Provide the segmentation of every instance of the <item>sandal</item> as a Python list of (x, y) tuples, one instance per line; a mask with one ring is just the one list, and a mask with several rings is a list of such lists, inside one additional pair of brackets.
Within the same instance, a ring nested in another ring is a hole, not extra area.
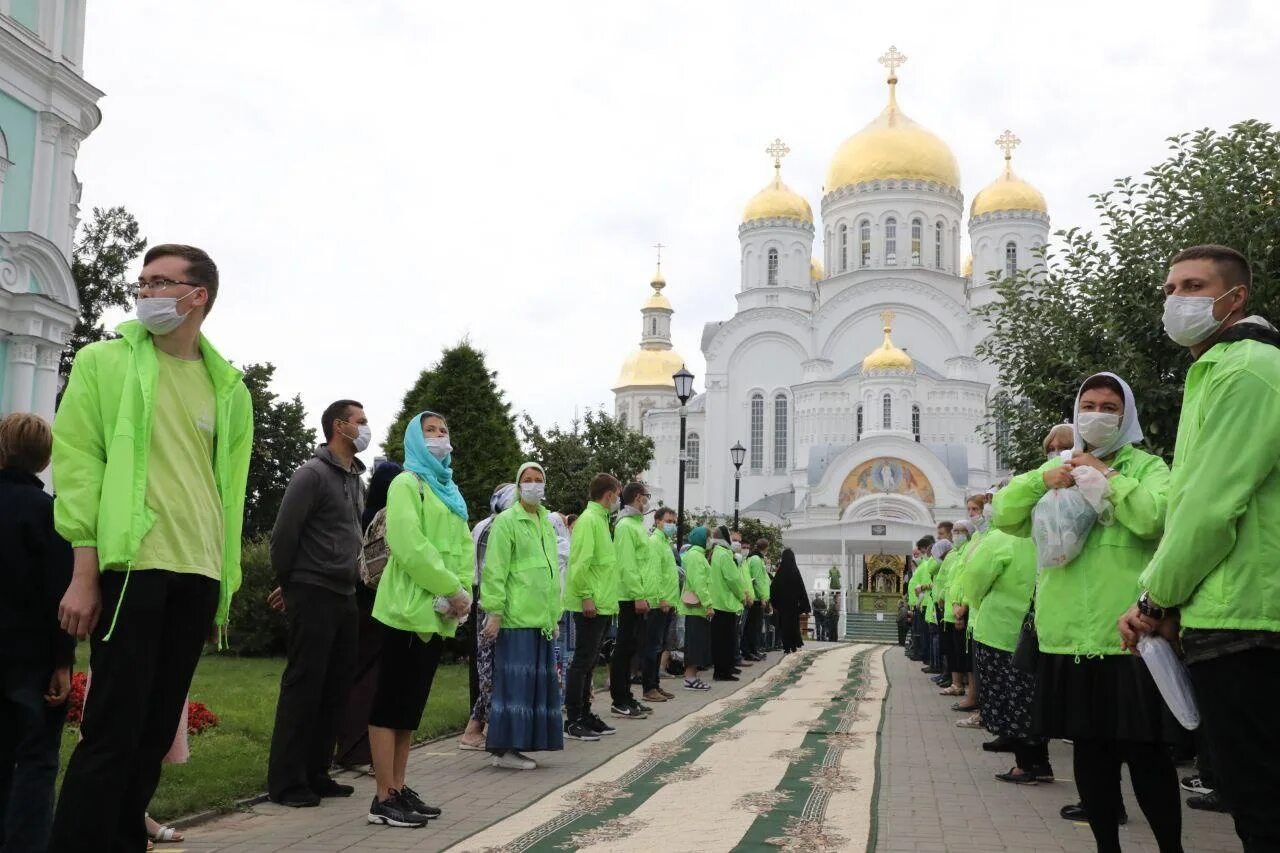
[(459, 739), (458, 748), (462, 750), (473, 751), (486, 751), (486, 745), (487, 741), (481, 741), (477, 743), (469, 742), (464, 739)]
[(699, 678), (689, 679), (685, 678), (683, 686), (687, 689), (698, 690), (707, 690), (711, 689), (711, 685)]
[(154, 834), (148, 833), (150, 841), (162, 843), (180, 843), (186, 840), (184, 836), (179, 830), (171, 826), (162, 824)]
[(940, 691), (939, 695), (948, 696), (961, 696), (965, 695), (966, 691), (965, 687), (953, 686), (953, 687)]
[(964, 705), (961, 703), (956, 703), (951, 706), (952, 711), (971, 713), (979, 709), (979, 705)]

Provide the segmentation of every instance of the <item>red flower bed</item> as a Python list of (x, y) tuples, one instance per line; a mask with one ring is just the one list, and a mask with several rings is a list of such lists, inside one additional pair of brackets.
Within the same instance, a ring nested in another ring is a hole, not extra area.
[[(87, 672), (76, 672), (72, 675), (70, 692), (67, 701), (68, 711), (66, 721), (68, 725), (79, 725), (82, 721), (85, 697), (88, 684)], [(188, 701), (188, 733), (197, 734), (219, 725), (219, 717), (204, 704), (196, 701)]]

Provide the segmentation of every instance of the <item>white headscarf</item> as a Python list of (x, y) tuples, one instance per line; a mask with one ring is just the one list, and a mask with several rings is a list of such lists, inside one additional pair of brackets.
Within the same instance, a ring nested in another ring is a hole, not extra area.
[[(1098, 376), (1107, 377), (1118, 383), (1123, 391), (1124, 409), (1119, 429), (1113, 440), (1106, 445), (1095, 448), (1090, 451), (1097, 459), (1107, 458), (1125, 446), (1140, 442), (1144, 439), (1133, 394), (1131, 388), (1123, 379), (1110, 372), (1102, 372), (1090, 377), (1083, 383), (1076, 399), (1074, 411), (1077, 422), (1080, 412), (1079, 407), (1084, 385)], [(1084, 450), (1084, 442), (1076, 428), (1074, 448), (1078, 451)]]
[(931, 550), (932, 557), (941, 561), (952, 548), (952, 544), (949, 540), (944, 539), (936, 541)]

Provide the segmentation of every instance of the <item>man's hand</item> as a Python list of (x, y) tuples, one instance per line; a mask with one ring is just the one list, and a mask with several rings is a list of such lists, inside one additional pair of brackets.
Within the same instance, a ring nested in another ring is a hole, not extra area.
[(671, 610), (671, 606), (669, 602), (664, 600), (660, 602), (659, 606), (662, 613), (669, 613)]
[(497, 639), (501, 625), (501, 616), (497, 614), (487, 614), (484, 627), (481, 633), (486, 640), (493, 641)]
[(51, 707), (59, 706), (65, 702), (70, 692), (71, 674), (69, 667), (59, 667), (53, 671), (44, 699), (47, 705)]
[(714, 608), (710, 606), (706, 608), (706, 618), (712, 618), (714, 614)]
[(286, 612), (286, 608), (285, 601), (283, 597), (282, 587), (278, 586), (269, 593), (266, 600), (267, 604), (271, 609), (281, 613)]
[(754, 600), (753, 596), (749, 593), (744, 595), (744, 606), (750, 607), (754, 605)]
[(595, 618), (597, 614), (597, 610), (593, 599), (589, 598), (583, 598), (581, 603), (583, 616), (588, 619)]
[(636, 615), (644, 615), (649, 612), (650, 608), (647, 600), (643, 599), (638, 599), (634, 601), (634, 607)]
[(1043, 480), (1047, 488), (1052, 489), (1057, 489), (1068, 488), (1075, 485), (1071, 472), (1073, 465), (1070, 463), (1064, 463), (1063, 465), (1052, 468), (1046, 471), (1043, 475)]
[(953, 614), (957, 622), (966, 619), (969, 608), (965, 605), (959, 604), (953, 604)]
[(75, 548), (74, 553), (74, 564), (73, 577), (59, 605), (58, 616), (60, 627), (69, 634), (82, 640), (88, 637), (95, 629), (101, 613), (102, 601), (97, 552), (96, 548)]

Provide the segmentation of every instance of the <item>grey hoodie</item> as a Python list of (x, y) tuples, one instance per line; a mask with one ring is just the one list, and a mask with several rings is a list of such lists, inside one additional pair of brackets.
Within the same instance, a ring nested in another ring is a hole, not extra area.
[(359, 522), (363, 512), (364, 493), (361, 475), (366, 467), (356, 458), (351, 470), (344, 470), (326, 445), (319, 445), (312, 458), (295, 472), (285, 492), (271, 537), (270, 550), (273, 570), (282, 586), (292, 583), (306, 583), (344, 595), (354, 594), (358, 578), (358, 562), (363, 543), (363, 531)]

